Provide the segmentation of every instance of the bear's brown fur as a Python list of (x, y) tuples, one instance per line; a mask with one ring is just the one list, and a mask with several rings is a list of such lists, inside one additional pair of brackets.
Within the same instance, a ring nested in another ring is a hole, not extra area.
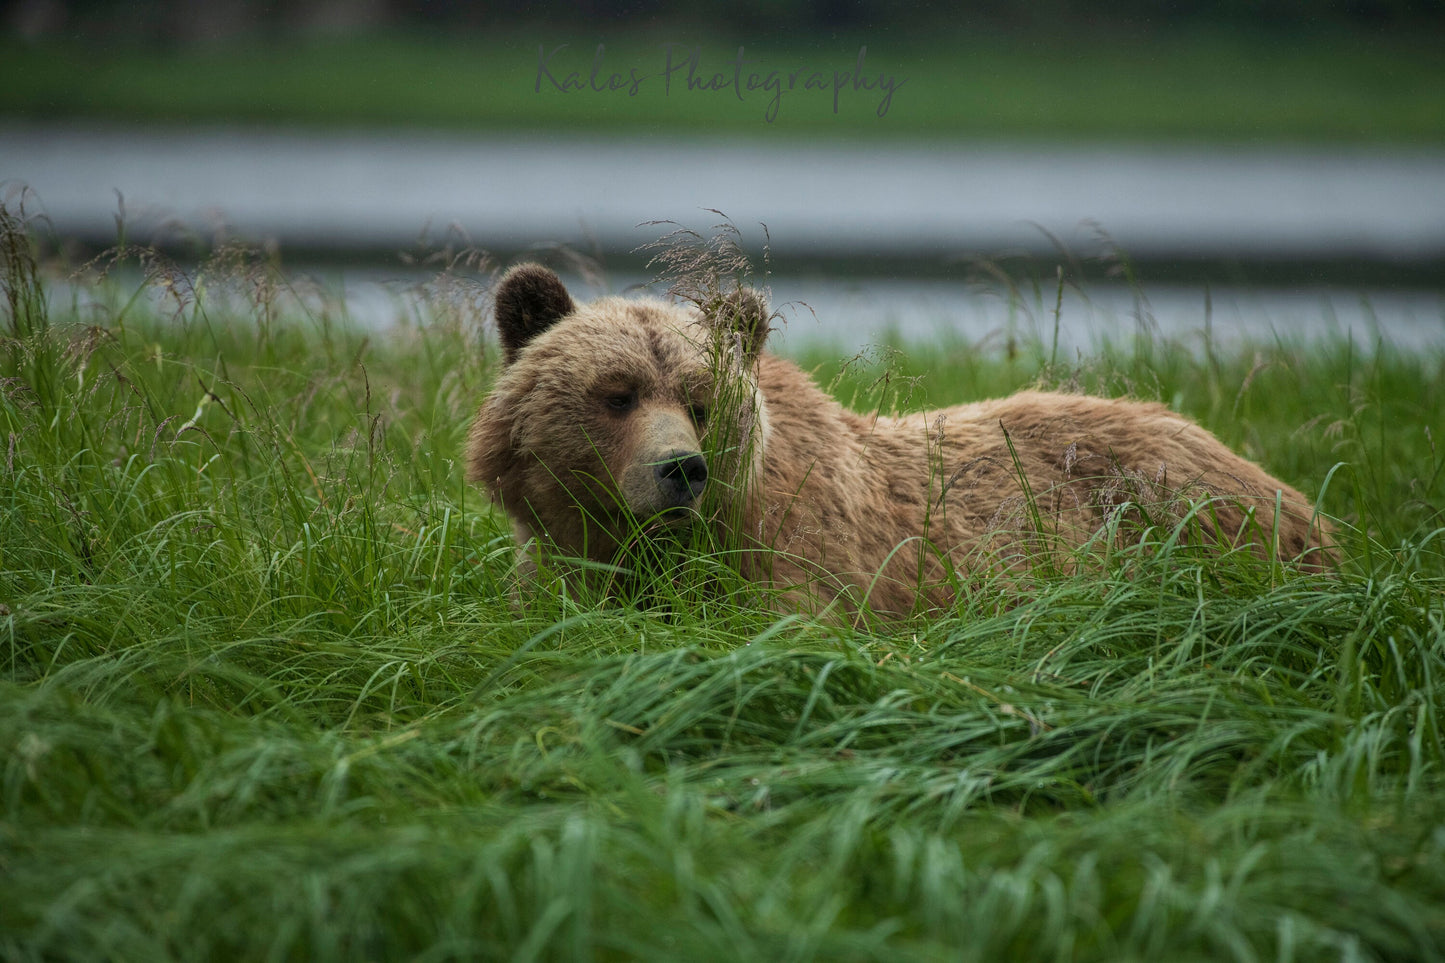
[(1030, 391), (1005, 398), (899, 417), (857, 414), (843, 408), (792, 363), (762, 351), (771, 315), (762, 298), (747, 289), (697, 308), (612, 297), (577, 306), (554, 273), (535, 265), (513, 267), (497, 288), (497, 321), (507, 365), (476, 416), (468, 447), (469, 476), (487, 487), (514, 520), (518, 542), (534, 551), (625, 566), (639, 530), (667, 532), (698, 523), (726, 527), (742, 550), (735, 556), (746, 578), (784, 588), (803, 606), (840, 600), (892, 615), (949, 604), (962, 574), (1024, 568), (1096, 538), (1111, 520), (1174, 525), (1192, 511), (1190, 531), (1220, 550), (1246, 543), (1259, 555), (1318, 564), (1325, 549), (1324, 528), (1305, 496), (1234, 453), (1203, 428), (1159, 404)]

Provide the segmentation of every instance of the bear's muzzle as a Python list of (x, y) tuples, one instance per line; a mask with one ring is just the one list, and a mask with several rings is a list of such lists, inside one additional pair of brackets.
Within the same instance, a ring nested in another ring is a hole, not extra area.
[(693, 452), (673, 451), (654, 466), (654, 473), (664, 508), (680, 508), (689, 506), (700, 497), (708, 476), (707, 462), (700, 453)]
[(619, 475), (620, 493), (629, 512), (640, 521), (659, 516), (669, 525), (681, 524), (690, 516), (708, 481), (711, 466), (701, 452), (697, 431), (692, 421), (682, 411), (670, 406), (657, 406), (649, 410), (645, 407), (632, 418), (631, 425), (638, 442), (629, 457), (630, 466)]

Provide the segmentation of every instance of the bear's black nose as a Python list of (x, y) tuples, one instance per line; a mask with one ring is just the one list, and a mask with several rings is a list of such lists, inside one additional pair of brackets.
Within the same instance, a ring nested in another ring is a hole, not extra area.
[(702, 455), (697, 453), (673, 452), (655, 466), (655, 474), (664, 496), (674, 505), (680, 506), (689, 504), (699, 497), (705, 485), (708, 474), (707, 464)]

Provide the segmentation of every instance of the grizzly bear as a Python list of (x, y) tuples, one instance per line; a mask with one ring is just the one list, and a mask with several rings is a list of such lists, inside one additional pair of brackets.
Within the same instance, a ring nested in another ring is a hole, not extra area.
[(505, 365), (471, 427), (468, 456), (469, 479), (484, 484), (512, 518), (526, 568), (545, 556), (585, 560), (579, 571), (624, 573), (644, 546), (679, 545), (676, 534), (702, 525), (732, 538), (734, 567), (753, 582), (781, 589), (782, 604), (814, 609), (833, 603), (892, 616), (948, 606), (966, 581), (987, 572), (1039, 571), (1041, 562), (1082, 558), (1079, 551), (1162, 522), (1220, 553), (1243, 546), (1259, 557), (1317, 563), (1325, 551), (1325, 527), (1303, 495), (1233, 452), (1206, 430), (1160, 404), (1036, 391), (935, 411), (892, 417), (847, 411), (792, 362), (763, 351), (773, 315), (761, 296), (747, 288), (687, 304), (608, 297), (578, 306), (554, 272), (526, 263), (510, 269), (495, 290), (495, 314)]

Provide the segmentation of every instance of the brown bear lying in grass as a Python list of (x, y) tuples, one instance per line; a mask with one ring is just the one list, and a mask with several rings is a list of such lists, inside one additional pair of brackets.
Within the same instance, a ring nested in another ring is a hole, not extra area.
[(578, 306), (551, 270), (522, 264), (505, 275), (496, 292), (496, 317), (506, 365), (470, 430), (469, 478), (484, 484), (511, 516), (530, 569), (543, 559), (588, 559), (580, 568), (616, 580), (642, 554), (681, 544), (680, 533), (705, 529), (746, 580), (783, 589), (790, 604), (812, 609), (835, 601), (893, 616), (949, 605), (963, 582), (988, 572), (1021, 572), (1077, 564), (1080, 546), (1106, 547), (1145, 525), (1163, 525), (1219, 553), (1243, 545), (1261, 558), (1321, 560), (1325, 532), (1304, 495), (1232, 452), (1206, 430), (1159, 404), (1025, 390), (1011, 397), (899, 417), (860, 415), (843, 408), (794, 364), (763, 351), (772, 314), (760, 296), (745, 289), (692, 306), (611, 297)]

